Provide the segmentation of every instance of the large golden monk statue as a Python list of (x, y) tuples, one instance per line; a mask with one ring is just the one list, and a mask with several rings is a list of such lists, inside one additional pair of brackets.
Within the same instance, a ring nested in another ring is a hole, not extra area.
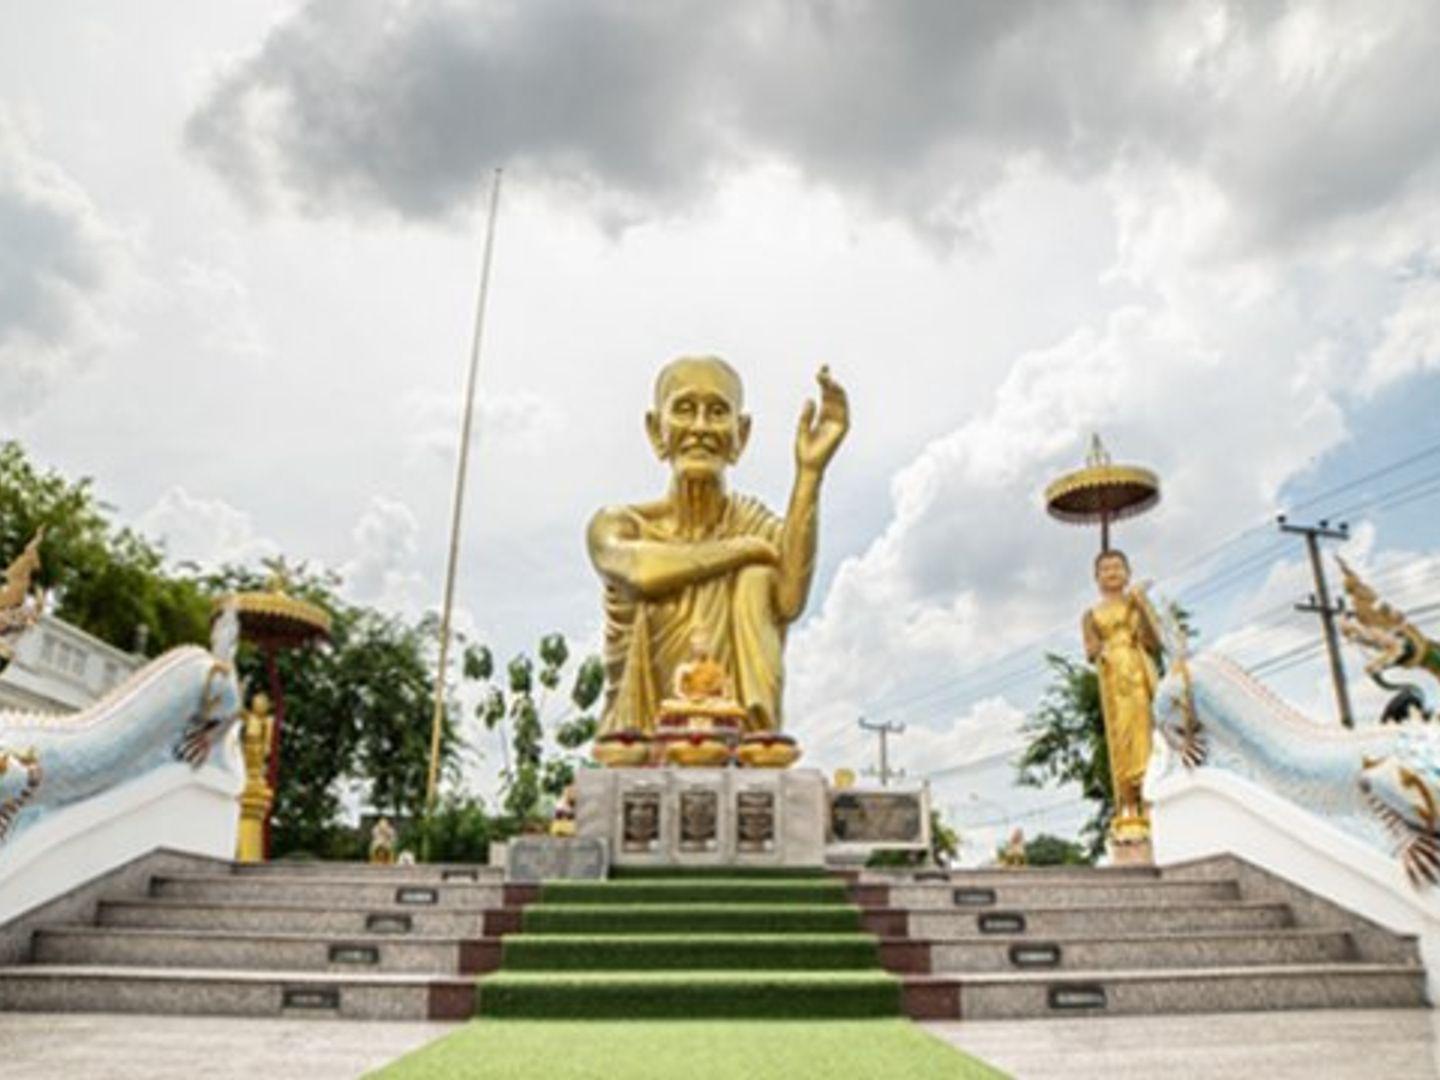
[(1097, 557), (1094, 571), (1101, 598), (1081, 620), (1087, 658), (1096, 664), (1114, 795), (1115, 814), (1111, 828), (1112, 836), (1120, 840), (1141, 839), (1148, 834), (1148, 816), (1143, 800), (1143, 781), (1151, 753), (1151, 708), (1158, 680), (1156, 660), (1161, 647), (1158, 621), (1143, 588), (1131, 588), (1128, 558), (1118, 550), (1106, 550)]
[(692, 644), (698, 640), (708, 647), (709, 659), (723, 669), (735, 701), (744, 709), (747, 731), (776, 731), (780, 728), (785, 628), (801, 614), (808, 596), (816, 557), (819, 491), (824, 471), (849, 428), (846, 395), (824, 367), (819, 371), (820, 403), (806, 402), (795, 439), (796, 476), (786, 516), (779, 518), (754, 498), (727, 491), (724, 471), (739, 458), (751, 431), (740, 378), (730, 365), (714, 356), (676, 359), (659, 373), (645, 427), (656, 453), (673, 470), (669, 491), (655, 502), (604, 508), (591, 520), (587, 540), (591, 557), (604, 582), (607, 695), (600, 734), (633, 730), (651, 732), (661, 700), (670, 694), (678, 667), (692, 661)]

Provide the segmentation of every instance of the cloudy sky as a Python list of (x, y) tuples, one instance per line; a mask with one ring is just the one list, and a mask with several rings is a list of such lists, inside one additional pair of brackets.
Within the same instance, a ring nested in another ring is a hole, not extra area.
[(756, 432), (734, 484), (784, 506), (795, 418), (822, 361), (850, 388), (855, 422), (825, 489), (821, 568), (807, 618), (791, 635), (789, 713), (816, 764), (866, 764), (873, 751), (853, 726), (861, 712), (910, 724), (897, 755), (917, 775), (1006, 751), (1037, 691), (1043, 650), (1075, 650), (1095, 536), (1045, 518), (1039, 492), (1101, 431), (1117, 457), (1154, 466), (1165, 482), (1161, 508), (1118, 533), (1142, 575), (1195, 608), (1201, 629), (1319, 716), (1330, 709), (1315, 620), (1287, 610), (1309, 587), (1300, 547), (1267, 524), (1277, 510), (1350, 520), (1348, 552), (1404, 602), (1424, 604), (1440, 580), (1440, 109), (1440, 15), (1429, 0), (1317, 3), (635, 3), (325, 0), (217, 4), (16, 0), (0, 12), (0, 430), (66, 473), (91, 475), (123, 519), (166, 541), (172, 556), (211, 562), (281, 552), (343, 570), (352, 597), (414, 615), (439, 601), (458, 412), (491, 169), (506, 168), (459, 597), (467, 623), (505, 655), (552, 628), (594, 642), (599, 593), (580, 538), (597, 505), (652, 496), (665, 482), (640, 428), (654, 370), (679, 352), (719, 352), (743, 371)]

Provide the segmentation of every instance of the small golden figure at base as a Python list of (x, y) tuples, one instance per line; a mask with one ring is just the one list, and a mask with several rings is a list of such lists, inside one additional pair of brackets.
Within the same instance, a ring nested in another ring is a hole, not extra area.
[(572, 837), (576, 834), (575, 812), (576, 786), (572, 784), (565, 788), (555, 806), (548, 834), (553, 837)]
[(240, 737), (242, 753), (245, 763), (246, 781), (240, 796), (240, 819), (236, 845), (236, 860), (240, 862), (264, 862), (264, 827), (275, 795), (267, 781), (267, 771), (273, 738), (274, 722), (271, 703), (267, 695), (257, 692), (242, 717)]
[(1022, 867), (1028, 865), (1028, 857), (1026, 851), (1026, 841), (1023, 829), (1016, 827), (998, 854), (998, 863), (1004, 867)]
[(387, 817), (381, 816), (372, 828), (369, 852), (369, 863), (379, 865), (392, 865), (395, 861), (395, 855), (397, 835), (394, 827)]

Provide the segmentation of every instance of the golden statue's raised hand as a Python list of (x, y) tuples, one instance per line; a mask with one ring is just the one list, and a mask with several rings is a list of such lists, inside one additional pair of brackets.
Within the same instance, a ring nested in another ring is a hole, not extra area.
[(831, 377), (828, 366), (822, 366), (817, 375), (821, 393), (817, 419), (817, 406), (813, 399), (806, 401), (800, 418), (796, 440), (796, 462), (801, 469), (822, 473), (849, 429), (849, 413), (847, 396), (843, 388)]

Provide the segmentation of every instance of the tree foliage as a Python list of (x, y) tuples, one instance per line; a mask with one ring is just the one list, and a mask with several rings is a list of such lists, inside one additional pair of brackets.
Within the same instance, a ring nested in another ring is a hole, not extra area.
[(1025, 843), (1026, 864), (1030, 866), (1086, 865), (1093, 862), (1093, 856), (1081, 844), (1052, 835), (1041, 833)]
[(1018, 763), (1020, 784), (1037, 787), (1077, 784), (1083, 797), (1095, 806), (1094, 813), (1082, 828), (1081, 836), (1092, 859), (1104, 850), (1106, 830), (1114, 811), (1113, 794), (1097, 674), (1092, 665), (1057, 654), (1047, 654), (1046, 660), (1052, 678), (1038, 706), (1021, 729), (1029, 741)]
[[(528, 654), (517, 654), (506, 667), (504, 689), (494, 681), (494, 662), (489, 650), (480, 645), (467, 648), (461, 665), (466, 677), (483, 684), (475, 715), (486, 730), (501, 729), (502, 739), (507, 738), (503, 725), (509, 720), (508, 759), (503, 771), (504, 807), (509, 815), (522, 822), (538, 815), (543, 797), (557, 798), (573, 780), (581, 759), (574, 752), (594, 737), (598, 721), (589, 711), (598, 700), (604, 684), (604, 668), (598, 656), (585, 657), (576, 668), (568, 698), (567, 711), (552, 720), (545, 716), (552, 693), (560, 689), (571, 652), (562, 634), (554, 633), (542, 637), (536, 650), (539, 668)], [(554, 747), (547, 745), (547, 727)]]
[(42, 570), (35, 583), (51, 591), (57, 616), (117, 647), (154, 656), (178, 644), (205, 641), (208, 635), (209, 604), (201, 587), (191, 575), (166, 573), (163, 550), (130, 529), (114, 527), (108, 519), (112, 509), (98, 500), (88, 477), (72, 482), (57, 472), (40, 470), (29, 461), (17, 441), (0, 442), (0, 563), (8, 565), (40, 527), (46, 528), (41, 550)]

